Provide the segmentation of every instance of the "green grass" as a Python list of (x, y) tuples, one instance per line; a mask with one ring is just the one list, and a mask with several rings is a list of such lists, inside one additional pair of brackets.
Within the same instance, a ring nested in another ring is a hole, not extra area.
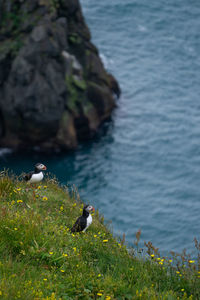
[[(183, 257), (181, 261), (174, 256), (173, 261), (166, 258), (159, 257), (158, 253), (152, 245), (148, 244), (148, 254), (141, 256), (131, 254), (131, 250), (113, 236), (103, 223), (103, 217), (96, 211), (93, 217), (93, 223), (85, 233), (77, 234), (71, 234), (69, 230), (78, 216), (81, 214), (83, 205), (75, 191), (71, 197), (67, 188), (60, 187), (56, 180), (49, 178), (42, 182), (35, 190), (36, 195), (34, 200), (32, 189), (25, 183), (13, 177), (8, 177), (7, 172), (1, 172), (0, 177), (0, 299), (102, 299), (200, 299), (200, 270), (197, 263)], [(196, 240), (197, 249), (200, 246)], [(136, 239), (139, 240), (139, 232)]]

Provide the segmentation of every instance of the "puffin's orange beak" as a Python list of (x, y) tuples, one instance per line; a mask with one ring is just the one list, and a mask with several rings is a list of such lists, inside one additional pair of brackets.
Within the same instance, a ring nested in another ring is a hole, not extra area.
[(44, 164), (43, 170), (47, 170), (47, 168)]
[(95, 210), (94, 206), (92, 209), (93, 213)]

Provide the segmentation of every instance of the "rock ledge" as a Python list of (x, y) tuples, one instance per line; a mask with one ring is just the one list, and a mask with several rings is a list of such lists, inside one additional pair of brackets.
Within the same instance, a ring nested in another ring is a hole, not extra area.
[(98, 50), (90, 41), (90, 33), (83, 17), (79, 0), (0, 0), (0, 146), (5, 147), (31, 149), (36, 146), (45, 151), (50, 150), (75, 149), (80, 140), (91, 138), (102, 122), (110, 116), (115, 104), (115, 98), (119, 96), (120, 92), (119, 86), (114, 77), (106, 72), (98, 54)]

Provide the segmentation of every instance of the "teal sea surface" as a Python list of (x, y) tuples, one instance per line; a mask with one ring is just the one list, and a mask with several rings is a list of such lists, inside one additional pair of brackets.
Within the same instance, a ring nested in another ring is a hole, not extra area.
[(95, 139), (80, 146), (76, 152), (67, 154), (48, 156), (37, 154), (29, 155), (8, 153), (6, 149), (1, 150), (0, 162), (1, 168), (5, 167), (13, 170), (16, 174), (31, 170), (34, 164), (41, 161), (47, 165), (49, 171), (55, 174), (61, 183), (69, 186), (76, 185), (83, 200), (90, 203), (104, 215), (106, 221), (112, 221), (112, 227), (115, 234), (121, 236), (125, 233), (127, 242), (132, 245), (135, 238), (135, 234), (138, 229), (142, 230), (141, 241), (150, 241), (157, 247), (163, 251), (174, 251), (181, 252), (184, 248), (193, 254), (194, 246), (193, 237), (200, 239), (200, 16), (200, 0), (150, 0), (100, 0), (81, 0), (84, 16), (91, 31), (93, 43), (97, 46), (105, 66), (117, 79), (121, 87), (122, 95), (112, 116), (112, 120), (103, 125)]

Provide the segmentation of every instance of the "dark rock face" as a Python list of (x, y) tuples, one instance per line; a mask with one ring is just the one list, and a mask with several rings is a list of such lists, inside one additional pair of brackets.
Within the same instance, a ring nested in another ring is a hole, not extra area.
[(76, 147), (79, 141), (93, 136), (98, 127), (105, 119), (109, 117), (115, 105), (115, 96), (119, 96), (120, 90), (115, 78), (106, 72), (98, 55), (97, 49), (90, 41), (90, 33), (84, 21), (78, 0), (0, 0), (0, 145), (16, 148), (32, 148), (36, 146), (44, 150), (72, 149)]

